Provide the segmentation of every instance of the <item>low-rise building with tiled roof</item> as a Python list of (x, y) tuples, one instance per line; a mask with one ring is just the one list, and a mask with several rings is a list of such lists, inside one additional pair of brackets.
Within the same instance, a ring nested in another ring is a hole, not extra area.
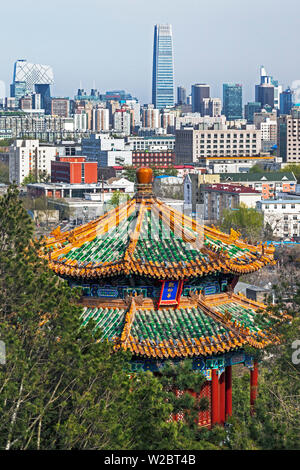
[(200, 185), (199, 208), (194, 208), (195, 212), (203, 211), (204, 224), (218, 224), (222, 219), (224, 210), (229, 209), (231, 210), (238, 209), (241, 204), (245, 205), (249, 208), (256, 208), (256, 204), (261, 200), (261, 193), (255, 189), (239, 184), (232, 184), (218, 183), (220, 184)]
[(259, 191), (262, 193), (262, 199), (266, 199), (273, 198), (279, 191), (285, 192), (296, 191), (297, 180), (293, 172), (286, 172), (276, 171), (278, 172), (246, 173), (226, 173), (220, 174), (220, 178), (221, 182), (240, 184), (250, 187)]

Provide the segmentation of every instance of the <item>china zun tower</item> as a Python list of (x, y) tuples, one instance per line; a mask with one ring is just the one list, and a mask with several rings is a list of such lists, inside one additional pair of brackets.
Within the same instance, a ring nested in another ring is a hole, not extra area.
[(165, 107), (174, 105), (174, 75), (173, 50), (172, 29), (171, 25), (155, 25), (154, 30), (153, 68), (152, 95), (152, 102), (156, 108), (160, 109)]

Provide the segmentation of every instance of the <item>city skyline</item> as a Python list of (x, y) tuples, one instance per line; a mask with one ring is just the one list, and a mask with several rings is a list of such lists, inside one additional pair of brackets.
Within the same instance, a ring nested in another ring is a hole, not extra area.
[[(176, 1), (161, 3), (153, 1), (150, 8), (135, 0), (115, 3), (124, 21), (116, 23), (108, 7), (92, 0), (85, 2), (85, 11), (94, 11), (96, 15), (89, 16), (89, 42), (83, 41), (81, 35), (75, 34), (82, 19), (80, 3), (66, 1), (62, 4), (54, 0), (53, 6), (57, 14), (51, 17), (51, 41), (43, 41), (46, 6), (31, 2), (36, 8), (34, 28), (26, 7), (19, 1), (19, 14), (14, 25), (13, 34), (2, 54), (0, 77), (6, 84), (6, 95), (12, 79), (13, 63), (20, 58), (26, 58), (29, 62), (50, 64), (54, 71), (56, 81), (52, 91), (55, 96), (73, 96), (81, 81), (83, 88), (92, 88), (94, 82), (98, 90), (125, 89), (137, 96), (141, 103), (151, 103), (153, 28), (154, 24), (172, 23), (175, 57), (175, 88), (180, 85), (185, 86), (189, 95), (191, 85), (195, 83), (208, 83), (211, 87), (212, 96), (222, 96), (222, 84), (228, 82), (243, 83), (244, 102), (254, 101), (254, 86), (258, 81), (260, 64), (264, 64), (269, 73), (278, 80), (285, 88), (300, 77), (296, 61), (289, 61), (289, 57), (295, 56), (299, 46), (295, 20), (300, 9), (300, 5), (295, 0), (287, 0), (286, 7), (295, 13), (286, 20), (274, 6), (274, 2), (267, 1), (262, 4), (255, 0), (249, 5), (242, 6), (235, 0), (230, 0), (225, 4), (217, 1), (217, 6), (201, 5), (193, 0), (187, 0), (183, 9), (181, 3)], [(200, 14), (213, 19), (215, 30), (210, 30), (209, 26), (200, 21)], [(74, 25), (74, 33), (70, 42), (70, 28), (60, 28), (64, 21)], [(12, 5), (3, 5), (4, 17), (12, 14)], [(3, 32), (7, 36), (11, 30), (5, 22)], [(280, 27), (281, 34), (276, 36), (273, 32)], [(255, 20), (256, 34), (252, 35)], [(266, 41), (269, 34), (273, 41)], [(263, 20), (267, 12), (268, 22)], [(290, 34), (285, 38), (284, 31)], [(290, 53), (286, 54), (287, 46)]]

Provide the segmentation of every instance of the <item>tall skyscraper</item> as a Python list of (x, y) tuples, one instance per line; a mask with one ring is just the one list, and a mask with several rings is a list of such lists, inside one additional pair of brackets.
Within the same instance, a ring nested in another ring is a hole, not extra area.
[(177, 89), (177, 104), (182, 105), (187, 103), (186, 88), (182, 86), (178, 86)]
[(255, 86), (255, 101), (261, 103), (262, 107), (266, 105), (276, 109), (280, 109), (280, 96), (282, 92), (282, 87), (277, 80), (274, 80), (272, 76), (268, 75), (264, 66), (260, 66), (260, 84)]
[(171, 25), (154, 25), (153, 68), (152, 93), (152, 102), (155, 108), (160, 109), (169, 106), (174, 106), (174, 72), (173, 49), (172, 29)]
[(41, 95), (41, 105), (43, 109), (47, 105), (46, 101), (50, 99), (50, 85), (54, 83), (53, 69), (47, 65), (36, 64), (28, 63), (26, 59), (16, 60), (14, 65), (13, 82), (11, 85), (11, 97), (15, 97), (19, 99), (23, 96), (29, 94), (37, 93)]
[(196, 112), (201, 113), (202, 116), (205, 115), (204, 102), (203, 100), (210, 97), (210, 86), (206, 84), (194, 84), (196, 85), (192, 85), (192, 112)]
[(257, 102), (261, 103), (261, 107), (263, 108), (267, 105), (271, 107), (273, 110), (274, 106), (274, 87), (272, 84), (264, 83), (256, 86), (256, 102)]
[(227, 83), (223, 85), (223, 114), (226, 116), (227, 120), (232, 120), (243, 119), (242, 93), (242, 84), (233, 84)]
[(293, 91), (289, 88), (288, 88), (280, 94), (280, 114), (289, 115), (293, 106)]

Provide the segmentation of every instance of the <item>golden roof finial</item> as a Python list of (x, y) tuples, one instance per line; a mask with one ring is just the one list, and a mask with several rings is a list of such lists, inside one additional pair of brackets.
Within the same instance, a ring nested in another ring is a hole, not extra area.
[(147, 167), (142, 167), (138, 169), (137, 169), (136, 173), (137, 181), (137, 185), (138, 193), (139, 193), (148, 192), (146, 193), (152, 192), (153, 174), (153, 172), (151, 168)]

